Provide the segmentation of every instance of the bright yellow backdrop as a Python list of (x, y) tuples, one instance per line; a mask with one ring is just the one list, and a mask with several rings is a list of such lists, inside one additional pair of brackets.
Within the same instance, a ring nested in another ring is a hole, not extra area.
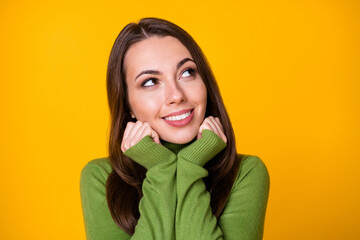
[(161, 17), (174, 22), (189, 32), (201, 46), (207, 56), (216, 76), (236, 133), (238, 150), (242, 153), (259, 155), (267, 165), (271, 176), (271, 188), (264, 234), (264, 240), (293, 239), (360, 239), (360, 172), (360, 1), (322, 1), (318, 0), (298, 1), (275, 0), (269, 1), (176, 1), (170, 4), (166, 1), (57, 1), (53, 4), (46, 1), (2, 1), (0, 3), (0, 95), (1, 116), (0, 221), (0, 239), (85, 239), (79, 189), (80, 170), (90, 159), (107, 156), (108, 116), (105, 82), (106, 66), (111, 47), (119, 31), (128, 23), (147, 16)]

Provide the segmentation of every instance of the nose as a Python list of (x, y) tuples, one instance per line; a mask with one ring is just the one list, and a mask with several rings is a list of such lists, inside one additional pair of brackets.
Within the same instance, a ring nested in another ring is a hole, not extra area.
[(176, 81), (175, 81), (168, 84), (167, 85), (165, 92), (166, 98), (166, 104), (169, 105), (174, 104), (178, 104), (186, 101), (186, 97), (184, 92), (184, 88), (183, 90)]

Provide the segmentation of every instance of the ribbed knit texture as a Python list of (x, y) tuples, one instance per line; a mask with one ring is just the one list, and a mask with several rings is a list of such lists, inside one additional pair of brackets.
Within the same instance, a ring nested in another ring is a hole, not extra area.
[(179, 151), (185, 147), (190, 145), (195, 139), (194, 140), (188, 143), (182, 144), (178, 144), (169, 142), (162, 140), (161, 139), (161, 144), (165, 147), (171, 151), (176, 154), (178, 154)]
[(152, 137), (148, 135), (143, 138), (134, 146), (128, 149), (123, 154), (131, 158), (138, 163), (148, 169), (154, 166), (163, 162), (164, 161), (168, 161), (172, 156), (176, 158), (176, 157), (173, 152), (157, 143), (153, 142)]
[(181, 150), (181, 156), (185, 159), (200, 166), (203, 166), (211, 159), (222, 150), (226, 147), (226, 143), (212, 131), (205, 128), (202, 133), (202, 138), (199, 139), (192, 144), (185, 148)]
[(106, 201), (105, 186), (108, 174), (113, 170), (108, 158), (96, 159), (88, 163), (81, 172), (80, 189), (84, 220), (87, 239), (109, 240), (138, 239), (195, 240), (202, 239), (257, 240), (262, 239), (265, 215), (269, 190), (269, 175), (263, 162), (257, 156), (237, 155), (241, 162), (239, 171), (221, 216), (217, 220), (212, 214), (210, 203), (210, 196), (202, 179), (209, 174), (203, 165), (226, 147), (224, 141), (210, 130), (204, 129), (201, 139), (185, 144), (175, 144), (162, 141), (162, 145), (153, 142), (150, 136), (146, 136), (134, 146), (123, 153), (148, 169), (143, 185), (143, 196), (139, 205), (140, 217), (133, 236), (127, 234), (115, 224), (111, 217)]

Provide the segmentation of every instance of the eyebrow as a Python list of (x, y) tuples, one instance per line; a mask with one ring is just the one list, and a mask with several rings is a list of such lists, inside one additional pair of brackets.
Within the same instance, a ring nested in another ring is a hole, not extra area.
[[(143, 71), (139, 74), (136, 76), (135, 80), (135, 82), (137, 78), (144, 74), (152, 74), (159, 75), (160, 73), (160, 71), (154, 70), (145, 70)], [(189, 61), (190, 61), (194, 62), (195, 61), (190, 58), (185, 58), (179, 62), (176, 66), (177, 71), (184, 63), (185, 63)]]

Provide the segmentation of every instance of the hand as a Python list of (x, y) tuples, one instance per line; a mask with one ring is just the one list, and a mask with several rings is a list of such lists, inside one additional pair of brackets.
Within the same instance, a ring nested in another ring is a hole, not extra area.
[(138, 121), (136, 123), (132, 122), (128, 122), (126, 127), (124, 133), (123, 139), (121, 145), (121, 150), (124, 152), (136, 144), (144, 137), (148, 135), (152, 137), (153, 141), (161, 145), (158, 133), (151, 128), (148, 122), (142, 123), (144, 122)]
[(216, 134), (226, 143), (227, 143), (227, 139), (224, 133), (223, 133), (224, 131), (220, 121), (218, 117), (214, 118), (213, 116), (208, 116), (210, 117), (205, 118), (202, 124), (200, 125), (198, 134), (197, 135), (197, 139), (199, 139), (201, 138), (203, 129), (207, 129), (212, 131)]

